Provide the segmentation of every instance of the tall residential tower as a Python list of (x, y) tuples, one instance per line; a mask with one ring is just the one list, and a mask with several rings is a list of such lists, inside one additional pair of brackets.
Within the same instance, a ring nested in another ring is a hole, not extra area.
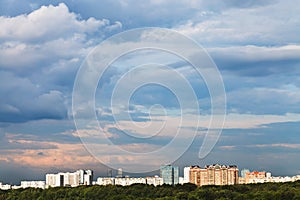
[(164, 184), (175, 185), (179, 183), (179, 170), (178, 166), (166, 165), (160, 167), (160, 177), (163, 178), (163, 182)]

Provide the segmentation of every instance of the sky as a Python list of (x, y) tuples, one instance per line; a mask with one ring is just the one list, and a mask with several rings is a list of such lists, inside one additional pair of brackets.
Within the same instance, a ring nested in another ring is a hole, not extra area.
[[(217, 1), (193, 0), (171, 1), (152, 0), (146, 1), (120, 0), (116, 1), (74, 0), (59, 1), (29, 0), (1, 0), (0, 6), (0, 182), (17, 184), (22, 180), (44, 180), (46, 173), (81, 169), (94, 169), (96, 176), (105, 176), (109, 168), (122, 169), (132, 175), (158, 174), (159, 165), (172, 163), (181, 167), (192, 165), (221, 164), (236, 164), (241, 169), (269, 171), (278, 176), (300, 174), (300, 131), (300, 4), (298, 0)], [(145, 45), (148, 41), (171, 48), (178, 48), (182, 53), (204, 65), (217, 67), (210, 71), (204, 67), (201, 76), (189, 61), (169, 52), (152, 49), (145, 49), (129, 52), (112, 61), (101, 76), (84, 70), (90, 67), (93, 71), (122, 48), (130, 48), (135, 45)], [(199, 158), (199, 150), (209, 134), (216, 143), (206, 156)], [(223, 125), (224, 112), (213, 113), (212, 104), (225, 97), (225, 121)], [(183, 36), (190, 42), (199, 44), (201, 55), (194, 55), (194, 51), (177, 38)], [(129, 34), (120, 39), (123, 32), (137, 29), (138, 34)], [(215, 84), (224, 89), (225, 94), (214, 88)], [(212, 115), (217, 120), (210, 124)], [(169, 30), (174, 34), (162, 35)], [(140, 30), (148, 27), (155, 27), (151, 29)], [(91, 92), (85, 90), (85, 85)], [(86, 99), (92, 96), (94, 100)]]

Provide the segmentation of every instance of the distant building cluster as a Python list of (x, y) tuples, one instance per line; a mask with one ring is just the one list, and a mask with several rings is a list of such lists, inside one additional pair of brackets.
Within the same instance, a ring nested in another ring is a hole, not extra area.
[(46, 174), (46, 181), (21, 181), (21, 184), (17, 186), (16, 185), (2, 184), (0, 181), (0, 190), (18, 189), (23, 188), (23, 189), (28, 188), (39, 188), (43, 189), (51, 187), (75, 187), (81, 185), (92, 185), (93, 177), (93, 171), (91, 170), (77, 170), (76, 172), (72, 172), (72, 173), (68, 172), (64, 173), (62, 172), (55, 174)]
[(262, 183), (266, 183), (270, 182), (273, 183), (277, 183), (292, 182), (300, 180), (300, 175), (293, 176), (291, 177), (287, 176), (283, 177), (279, 176), (273, 176), (272, 177), (271, 172), (260, 171), (262, 172), (255, 171), (251, 172), (250, 171), (249, 169), (243, 169), (241, 172), (241, 176), (239, 179), (239, 184), (249, 184)]
[(22, 189), (29, 188), (38, 188), (45, 189), (45, 181), (21, 181), (21, 185), (17, 186), (18, 185), (13, 185), (5, 184), (3, 185), (0, 181), (0, 190), (18, 189), (24, 188)]
[(15, 185), (4, 184), (0, 182), (0, 190), (4, 190), (26, 188), (39, 188), (43, 189), (51, 187), (76, 187), (82, 185), (113, 185), (128, 186), (134, 184), (145, 184), (157, 186), (165, 184), (174, 185), (188, 183), (192, 183), (198, 186), (213, 185), (224, 185), (247, 184), (265, 183), (270, 182), (276, 183), (291, 182), (300, 180), (300, 175), (289, 177), (273, 177), (270, 172), (260, 171), (262, 172), (254, 171), (252, 172), (248, 169), (241, 170), (241, 175), (239, 178), (239, 168), (235, 165), (224, 165), (216, 164), (212, 165), (207, 165), (202, 168), (198, 166), (194, 166), (184, 167), (183, 172), (183, 177), (179, 177), (179, 166), (165, 165), (160, 167), (160, 176), (144, 177), (134, 178), (136, 177), (123, 176), (123, 170), (120, 168), (118, 169), (115, 178), (111, 169), (108, 170), (108, 177), (98, 177), (96, 181), (93, 181), (93, 170), (78, 170), (74, 172), (60, 172), (56, 174), (46, 174), (46, 181), (21, 181), (21, 184), (17, 186)]
[(64, 173), (61, 172), (57, 174), (46, 174), (46, 188), (51, 187), (69, 187), (76, 187), (80, 185), (92, 185), (93, 177), (93, 171), (91, 170), (78, 170), (75, 172), (71, 172), (73, 173), (68, 172)]
[(162, 178), (158, 176), (148, 177), (135, 177), (123, 176), (123, 172), (122, 168), (119, 168), (117, 171), (116, 177), (113, 177), (113, 171), (114, 170), (110, 169), (108, 171), (107, 177), (99, 177), (98, 176), (97, 181), (93, 182), (94, 185), (104, 185), (102, 186), (109, 185), (113, 185), (128, 186), (134, 184), (145, 184), (157, 186), (163, 184), (163, 180)]
[(275, 183), (292, 182), (300, 180), (300, 175), (295, 176), (291, 177), (277, 177), (271, 176), (271, 172), (258, 172), (256, 171), (252, 172), (248, 169), (241, 170), (241, 177), (239, 177), (239, 168), (235, 165), (225, 165), (215, 164), (213, 165), (207, 165), (202, 168), (198, 166), (194, 166), (184, 167), (183, 172), (183, 177), (179, 177), (179, 172), (178, 167), (169, 165), (163, 166), (160, 169), (160, 174), (163, 180), (163, 183), (172, 185), (188, 183), (192, 183), (198, 186), (211, 185), (228, 185), (243, 184), (264, 183), (271, 182)]

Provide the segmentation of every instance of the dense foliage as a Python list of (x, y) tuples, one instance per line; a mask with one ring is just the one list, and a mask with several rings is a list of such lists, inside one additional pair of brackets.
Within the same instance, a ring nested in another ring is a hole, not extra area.
[(283, 199), (292, 200), (300, 200), (300, 181), (296, 182), (288, 183), (270, 183), (245, 185), (223, 186), (212, 186), (196, 187), (195, 185), (191, 184), (178, 185), (174, 187), (166, 185), (156, 187), (147, 185), (138, 184), (126, 187), (118, 186), (84, 186), (73, 188), (52, 188), (44, 190), (40, 189), (23, 189), (4, 191), (0, 191), (0, 200), (21, 200), (26, 199), (49, 200), (62, 200), (66, 199), (71, 200), (78, 200), (89, 199), (87, 200), (100, 199), (116, 200), (123, 199), (138, 199), (142, 200), (153, 199), (167, 200), (172, 199), (181, 199), (200, 200), (205, 199), (210, 200), (217, 199), (221, 200), (232, 199), (242, 200), (250, 199), (285, 200)]

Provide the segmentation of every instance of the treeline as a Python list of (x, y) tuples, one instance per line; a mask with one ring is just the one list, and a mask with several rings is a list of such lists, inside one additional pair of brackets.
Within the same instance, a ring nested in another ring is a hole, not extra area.
[(110, 200), (124, 200), (131, 199), (148, 200), (152, 199), (167, 200), (171, 199), (194, 200), (245, 200), (249, 199), (260, 200), (264, 199), (269, 200), (300, 200), (300, 181), (296, 182), (286, 183), (274, 183), (256, 184), (244, 185), (222, 186), (210, 186), (198, 187), (192, 184), (178, 185), (174, 187), (166, 185), (155, 187), (154, 186), (138, 184), (124, 187), (120, 186), (84, 186), (73, 188), (50, 188), (45, 190), (32, 188), (4, 191), (0, 191), (0, 200), (27, 200), (31, 199), (44, 200), (95, 200), (101, 200), (105, 199)]

